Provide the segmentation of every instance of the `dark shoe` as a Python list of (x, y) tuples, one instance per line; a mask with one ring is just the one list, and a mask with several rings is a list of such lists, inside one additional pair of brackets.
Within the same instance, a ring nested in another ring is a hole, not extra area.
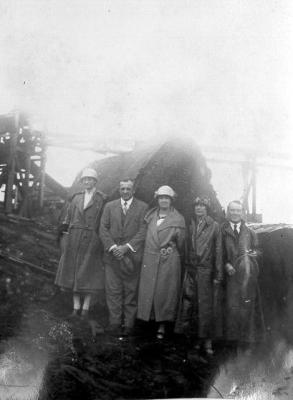
[(87, 320), (89, 315), (89, 311), (87, 310), (82, 310), (81, 313), (81, 317), (83, 320)]
[(124, 333), (123, 331), (124, 336), (132, 336), (134, 332), (134, 329), (131, 327), (124, 327)]
[(74, 309), (70, 315), (69, 314), (69, 318), (75, 318), (79, 317), (79, 311), (81, 310)]
[(97, 337), (95, 336), (103, 334), (105, 333), (105, 331), (104, 327), (97, 322), (98, 321), (93, 320), (89, 320), (89, 325), (91, 329), (93, 337)]
[(120, 335), (121, 333), (121, 326), (118, 324), (109, 324), (105, 329), (105, 333), (112, 335)]

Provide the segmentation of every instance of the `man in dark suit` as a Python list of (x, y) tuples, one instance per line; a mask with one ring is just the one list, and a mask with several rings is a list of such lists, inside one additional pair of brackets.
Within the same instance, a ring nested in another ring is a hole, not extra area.
[[(106, 204), (101, 218), (100, 229), (100, 237), (104, 247), (105, 277), (106, 299), (109, 312), (109, 322), (108, 331), (113, 332), (120, 332), (123, 325), (125, 334), (130, 334), (134, 325), (137, 309), (137, 290), (146, 231), (146, 226), (144, 219), (148, 205), (134, 197), (134, 182), (128, 178), (120, 181), (120, 198)], [(122, 319), (124, 315), (124, 324)]]
[(264, 329), (262, 311), (258, 281), (259, 270), (257, 260), (258, 250), (258, 246), (256, 234), (252, 229), (247, 226), (242, 218), (243, 210), (241, 202), (234, 200), (229, 203), (227, 211), (227, 221), (223, 223), (221, 227), (223, 263), (225, 274), (225, 307), (224, 311), (225, 321), (225, 336), (226, 340), (245, 347), (249, 346), (263, 339)]

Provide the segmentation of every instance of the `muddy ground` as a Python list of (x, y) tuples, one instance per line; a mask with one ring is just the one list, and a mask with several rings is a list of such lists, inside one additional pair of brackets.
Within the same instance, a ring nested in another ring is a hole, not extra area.
[(250, 354), (227, 347), (223, 342), (216, 343), (214, 357), (208, 357), (199, 351), (192, 350), (190, 344), (182, 337), (170, 334), (162, 343), (154, 339), (154, 327), (150, 325), (137, 325), (135, 336), (129, 337), (115, 337), (106, 335), (103, 330), (107, 322), (107, 313), (102, 293), (96, 300), (88, 321), (77, 318), (73, 319), (68, 317), (71, 311), (71, 298), (69, 294), (57, 290), (53, 283), (59, 252), (54, 228), (43, 222), (23, 220), (0, 215), (0, 393), (0, 399), (42, 400), (61, 399), (120, 399), (200, 397), (262, 399), (293, 398), (292, 383), (293, 353), (282, 335), (268, 333), (267, 342)]

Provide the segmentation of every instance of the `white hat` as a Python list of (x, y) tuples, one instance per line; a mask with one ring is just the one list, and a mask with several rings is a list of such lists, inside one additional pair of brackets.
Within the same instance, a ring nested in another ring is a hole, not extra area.
[(176, 196), (176, 193), (174, 191), (170, 186), (165, 185), (160, 187), (159, 188), (155, 193), (154, 197), (157, 198), (159, 196), (168, 196), (172, 198), (173, 200)]
[(96, 181), (98, 180), (98, 176), (96, 171), (94, 169), (90, 168), (85, 168), (82, 172), (80, 180), (81, 179), (82, 179), (86, 177), (90, 177), (95, 179)]

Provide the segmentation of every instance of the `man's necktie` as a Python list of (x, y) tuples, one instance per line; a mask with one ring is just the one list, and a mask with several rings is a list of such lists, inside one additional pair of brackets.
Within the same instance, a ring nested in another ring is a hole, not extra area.
[(127, 211), (127, 201), (125, 201), (123, 205), (123, 214), (126, 215)]
[(234, 228), (233, 232), (234, 230), (234, 234), (237, 240), (239, 237), (239, 233), (237, 228), (237, 224), (234, 224)]

